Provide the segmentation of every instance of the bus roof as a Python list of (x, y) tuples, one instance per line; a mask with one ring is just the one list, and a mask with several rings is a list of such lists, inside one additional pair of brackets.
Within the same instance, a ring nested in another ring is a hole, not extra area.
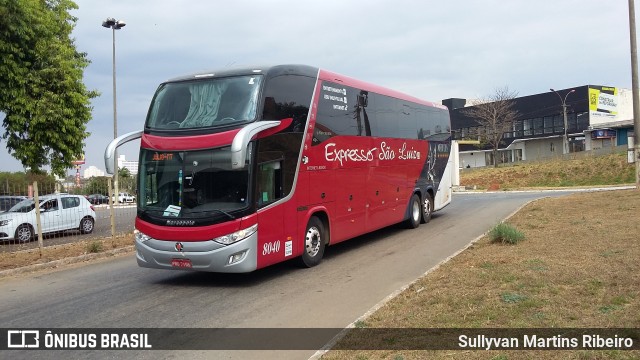
[(360, 80), (337, 73), (311, 66), (296, 64), (285, 64), (281, 65), (272, 65), (250, 66), (218, 69), (209, 71), (203, 71), (170, 79), (165, 82), (171, 82), (184, 81), (212, 77), (221, 77), (241, 75), (261, 74), (265, 75), (267, 79), (281, 75), (290, 74), (313, 77), (325, 81), (329, 81), (388, 96), (441, 109), (446, 109), (445, 106), (437, 103), (426, 101), (404, 93)]
[(423, 100), (401, 92), (363, 81), (322, 69), (320, 71), (320, 79), (324, 81), (328, 81), (358, 88), (359, 89), (376, 93), (407, 101), (421, 104), (427, 106), (443, 109), (447, 109), (446, 106), (439, 104)]
[(319, 69), (311, 66), (291, 64), (289, 65), (267, 65), (255, 66), (233, 67), (204, 71), (170, 79), (166, 82), (183, 81), (209, 77), (220, 77), (242, 75), (263, 74), (269, 78), (270, 77), (287, 74), (293, 74), (307, 76), (316, 78), (318, 75)]

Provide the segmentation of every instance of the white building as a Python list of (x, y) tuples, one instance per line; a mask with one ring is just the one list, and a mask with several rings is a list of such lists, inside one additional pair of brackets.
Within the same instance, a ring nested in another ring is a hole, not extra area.
[(83, 178), (86, 179), (93, 177), (101, 177), (105, 176), (105, 172), (101, 170), (95, 166), (92, 165), (83, 171)]
[(119, 155), (118, 160), (118, 168), (127, 168), (130, 172), (132, 175), (136, 175), (138, 172), (138, 161), (130, 161), (126, 160), (125, 155)]

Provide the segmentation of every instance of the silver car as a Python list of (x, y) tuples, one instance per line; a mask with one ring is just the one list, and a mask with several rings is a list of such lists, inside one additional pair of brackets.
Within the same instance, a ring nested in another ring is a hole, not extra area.
[(5, 212), (18, 203), (28, 198), (25, 196), (0, 196), (0, 212)]
[[(94, 208), (84, 196), (63, 194), (55, 194), (39, 197), (40, 221), (42, 228), (42, 233), (46, 233), (76, 229), (85, 234), (93, 232), (96, 217)], [(16, 240), (20, 242), (28, 242), (35, 238), (37, 231), (36, 213), (34, 200), (30, 198), (22, 201), (15, 205), (6, 212), (0, 214), (0, 241), (11, 240)]]

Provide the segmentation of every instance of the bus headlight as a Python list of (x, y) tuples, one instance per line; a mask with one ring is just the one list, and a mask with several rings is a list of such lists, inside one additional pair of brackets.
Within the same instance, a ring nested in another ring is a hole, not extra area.
[(213, 240), (221, 244), (225, 245), (229, 245), (244, 239), (255, 233), (257, 230), (257, 224), (249, 227), (221, 237), (215, 238)]
[(151, 237), (143, 233), (136, 229), (135, 231), (134, 229), (134, 234), (135, 240), (142, 242), (145, 242), (152, 239)]

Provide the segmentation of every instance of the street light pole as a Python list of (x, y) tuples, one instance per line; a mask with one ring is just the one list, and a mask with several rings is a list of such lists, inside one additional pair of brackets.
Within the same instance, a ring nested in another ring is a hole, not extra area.
[(563, 154), (568, 154), (569, 152), (568, 130), (567, 111), (567, 107), (566, 102), (568, 95), (575, 92), (575, 89), (570, 90), (565, 96), (564, 99), (562, 97), (557, 91), (552, 88), (550, 90), (554, 92), (560, 98), (563, 110), (564, 131), (563, 142)]
[[(115, 19), (110, 17), (101, 23), (103, 27), (112, 29), (112, 68), (113, 90), (113, 120), (114, 140), (118, 135), (117, 126), (116, 85), (116, 60), (115, 53), (116, 55), (115, 40), (115, 31), (127, 25), (124, 21)], [(117, 151), (114, 154), (114, 201), (117, 205), (119, 192), (118, 185), (119, 187), (118, 174), (118, 156)]]
[(638, 76), (638, 63), (637, 54), (636, 31), (635, 11), (634, 0), (628, 0), (629, 7), (630, 42), (632, 77), (633, 116), (634, 130), (634, 152), (636, 189), (640, 191), (640, 106)]

